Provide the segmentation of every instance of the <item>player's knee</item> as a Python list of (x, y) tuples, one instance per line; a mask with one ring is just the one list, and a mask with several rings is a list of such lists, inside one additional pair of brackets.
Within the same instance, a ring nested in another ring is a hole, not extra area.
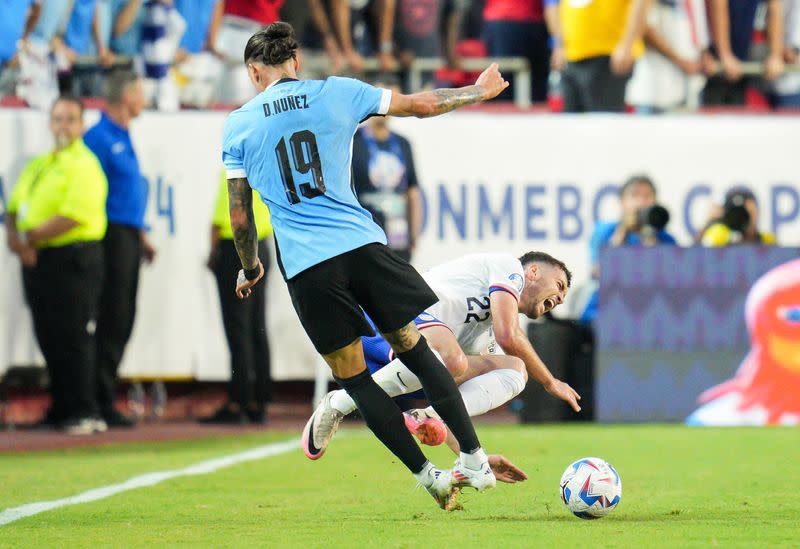
[(511, 369), (513, 369), (517, 371), (521, 374), (523, 379), (526, 384), (528, 380), (528, 374), (523, 360), (519, 358), (515, 357), (508, 357), (512, 359)]
[(449, 353), (443, 356), (445, 365), (448, 370), (453, 377), (457, 378), (463, 375), (467, 371), (468, 363), (467, 357), (465, 356), (463, 352), (456, 352), (454, 353)]

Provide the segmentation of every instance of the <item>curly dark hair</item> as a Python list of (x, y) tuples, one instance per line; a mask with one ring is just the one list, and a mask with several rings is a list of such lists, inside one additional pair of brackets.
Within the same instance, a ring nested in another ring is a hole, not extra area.
[(284, 22), (275, 22), (263, 28), (250, 37), (244, 51), (244, 62), (248, 63), (256, 61), (268, 65), (280, 65), (289, 59), (295, 58), (299, 46), (292, 26)]
[(529, 251), (519, 258), (520, 263), (525, 267), (531, 263), (545, 263), (560, 269), (565, 273), (567, 280), (567, 286), (571, 287), (572, 274), (565, 263), (544, 252), (538, 251)]

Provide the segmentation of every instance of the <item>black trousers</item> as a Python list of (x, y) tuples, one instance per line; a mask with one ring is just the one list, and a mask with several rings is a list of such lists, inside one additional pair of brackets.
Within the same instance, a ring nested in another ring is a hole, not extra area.
[(599, 56), (568, 63), (563, 71), (562, 80), (565, 112), (579, 113), (584, 112), (625, 112), (625, 91), (630, 74), (620, 76), (613, 73), (611, 69), (609, 56)]
[[(222, 239), (219, 244), (213, 270), (216, 278), (225, 332), (231, 358), (231, 379), (229, 385), (229, 401), (237, 404), (244, 409), (249, 406), (261, 407), (271, 400), (271, 371), (270, 352), (266, 329), (266, 276), (253, 289), (249, 298), (240, 301), (235, 294), (235, 282), (241, 263), (233, 241)], [(269, 253), (264, 241), (258, 241), (258, 253), (266, 269), (269, 265)]]
[(96, 383), (97, 402), (103, 415), (107, 415), (113, 410), (116, 397), (117, 372), (127, 343), (131, 334), (135, 317), (140, 265), (142, 254), (140, 229), (118, 224), (109, 224), (103, 243), (105, 261), (96, 337), (97, 368)]
[(32, 313), (34, 333), (45, 359), (50, 379), (51, 406), (49, 415), (52, 420), (58, 422), (71, 418), (84, 417), (98, 413), (94, 390), (95, 370), (95, 327), (103, 270), (103, 251), (99, 241), (39, 250), (36, 267), (23, 269), (23, 281), (26, 300)]

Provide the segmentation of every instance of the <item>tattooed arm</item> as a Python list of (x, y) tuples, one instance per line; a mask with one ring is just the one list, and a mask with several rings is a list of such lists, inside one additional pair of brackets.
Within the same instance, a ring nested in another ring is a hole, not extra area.
[[(239, 298), (249, 297), (251, 287), (255, 285), (263, 276), (264, 272), (257, 251), (258, 240), (252, 202), (253, 193), (246, 178), (227, 179), (229, 202), (229, 211), (235, 246), (241, 261), (243, 268), (239, 273), (236, 285), (236, 293)], [(245, 275), (244, 269), (251, 270), (259, 269), (258, 276), (253, 279), (248, 279)]]
[(388, 113), (394, 116), (413, 116), (422, 118), (440, 115), (461, 107), (485, 101), (495, 97), (508, 87), (508, 82), (504, 80), (498, 69), (498, 64), (494, 63), (478, 77), (475, 85), (452, 89), (440, 89), (408, 95), (393, 94)]

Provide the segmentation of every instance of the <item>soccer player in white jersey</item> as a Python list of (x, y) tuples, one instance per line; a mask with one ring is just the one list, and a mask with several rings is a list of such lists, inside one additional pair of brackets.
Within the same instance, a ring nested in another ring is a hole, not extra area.
[[(440, 300), (416, 318), (415, 322), (433, 350), (438, 354), (456, 381), (470, 417), (480, 415), (509, 401), (523, 390), (530, 375), (553, 396), (567, 402), (576, 412), (580, 410), (578, 393), (567, 384), (555, 378), (538, 356), (519, 323), (519, 313), (535, 320), (562, 303), (571, 284), (571, 274), (564, 263), (543, 252), (529, 252), (518, 259), (509, 254), (473, 254), (439, 265), (422, 275)], [(393, 354), (390, 347), (377, 336), (364, 339), (365, 358), (376, 382), (392, 397), (417, 391), (421, 387), (417, 379)], [(447, 444), (458, 453), (458, 446), (431, 408), (406, 414), (406, 426), (425, 444), (440, 444), (448, 434)], [(312, 417), (326, 415), (337, 419), (316, 423), (337, 426), (339, 420), (356, 408), (344, 391), (332, 391), (323, 399)], [(331, 432), (317, 435), (330, 441)], [(497, 355), (499, 350), (509, 356)]]
[[(291, 25), (278, 21), (256, 32), (248, 41), (242, 58), (258, 95), (228, 115), (224, 129), (222, 155), (227, 174), (231, 224), (242, 267), (236, 282), (236, 296), (246, 298), (265, 273), (257, 254), (257, 234), (252, 205), (253, 188), (270, 209), (279, 265), (300, 321), (318, 352), (322, 355), (339, 383), (353, 398), (373, 433), (414, 475), (443, 509), (451, 507), (459, 487), (469, 486), (481, 490), (495, 486), (495, 478), (454, 381), (419, 334), (412, 319), (437, 300), (435, 294), (411, 266), (386, 246), (386, 236), (356, 198), (351, 181), (352, 140), (359, 123), (370, 116), (434, 116), (497, 97), (508, 85), (494, 64), (481, 74), (474, 85), (456, 89), (440, 89), (407, 95), (376, 88), (354, 79), (333, 77), (323, 80), (298, 80), (298, 45)], [(433, 466), (404, 427), (403, 413), (371, 377), (364, 362), (361, 337), (375, 334), (363, 315), (365, 311), (406, 365), (421, 381), (432, 404), (462, 445), (462, 459), (456, 468), (442, 471)], [(302, 442), (305, 453), (315, 455), (322, 443), (311, 430)]]

